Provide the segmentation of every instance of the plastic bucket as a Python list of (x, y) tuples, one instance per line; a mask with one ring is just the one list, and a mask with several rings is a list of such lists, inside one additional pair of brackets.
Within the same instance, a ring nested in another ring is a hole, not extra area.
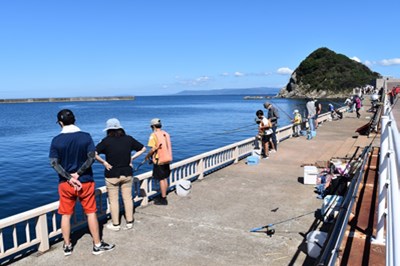
[(322, 248), (325, 242), (327, 237), (327, 233), (326, 232), (316, 231), (311, 231), (311, 232), (307, 234), (307, 255), (313, 258), (317, 258), (320, 254)]
[(247, 165), (257, 165), (259, 162), (260, 157), (258, 155), (256, 156), (251, 156), (247, 157)]
[(182, 179), (178, 181), (176, 185), (176, 191), (177, 195), (181, 197), (185, 197), (189, 195), (191, 192), (191, 181), (183, 179)]

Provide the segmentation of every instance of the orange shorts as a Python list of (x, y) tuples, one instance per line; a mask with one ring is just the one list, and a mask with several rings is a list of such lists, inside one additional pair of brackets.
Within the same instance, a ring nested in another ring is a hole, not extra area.
[(97, 211), (95, 197), (95, 183), (93, 182), (82, 183), (82, 189), (79, 191), (75, 191), (73, 187), (67, 182), (63, 182), (59, 184), (58, 191), (59, 189), (60, 202), (58, 212), (59, 214), (72, 215), (74, 211), (76, 200), (79, 198), (84, 211), (87, 214), (94, 213)]

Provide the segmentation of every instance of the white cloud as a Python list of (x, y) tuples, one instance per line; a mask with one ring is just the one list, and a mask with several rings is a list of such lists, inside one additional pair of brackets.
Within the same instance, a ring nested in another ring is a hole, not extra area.
[(349, 58), (355, 61), (360, 63), (361, 61), (358, 57), (354, 56), (355, 57)]
[(210, 79), (210, 77), (206, 76), (202, 76), (200, 77), (195, 79), (195, 82), (199, 83), (203, 83), (209, 81)]
[(287, 67), (281, 67), (283, 68), (279, 68), (276, 72), (281, 75), (291, 75), (293, 72), (294, 71)]
[(208, 76), (202, 76), (197, 78), (191, 79), (178, 79), (178, 84), (185, 86), (196, 86), (204, 84), (212, 80), (212, 78)]
[(236, 77), (241, 77), (245, 75), (244, 73), (239, 72), (235, 72), (234, 75)]
[(221, 76), (228, 77), (234, 75), (232, 76), (239, 77), (245, 77), (243, 76), (249, 77), (253, 77), (253, 76), (257, 77), (264, 76), (268, 76), (272, 74), (271, 72), (247, 72), (249, 73), (239, 72), (237, 71), (231, 75), (230, 73), (226, 72), (222, 73)]
[(400, 58), (394, 58), (390, 59), (384, 59), (378, 62), (379, 65), (386, 66), (396, 65), (400, 65)]

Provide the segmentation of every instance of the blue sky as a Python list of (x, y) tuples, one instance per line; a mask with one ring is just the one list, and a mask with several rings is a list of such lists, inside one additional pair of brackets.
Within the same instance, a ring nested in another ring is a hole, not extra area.
[(231, 0), (171, 1), (83, 0), (0, 0), (0, 98), (91, 96), (146, 95), (172, 94), (184, 90), (198, 90), (259, 87), (282, 87), (287, 84), (291, 72), (315, 49), (325, 47), (359, 61), (385, 76), (400, 77), (399, 19), (400, 1), (343, 1), (321, 1), (309, 0), (305, 1)]

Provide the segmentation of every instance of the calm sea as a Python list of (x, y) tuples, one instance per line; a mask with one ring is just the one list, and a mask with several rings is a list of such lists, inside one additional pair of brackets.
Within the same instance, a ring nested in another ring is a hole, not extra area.
[[(58, 200), (57, 187), (58, 177), (50, 166), (48, 158), (49, 145), (53, 137), (60, 133), (60, 128), (56, 122), (56, 114), (60, 109), (69, 108), (74, 112), (77, 120), (76, 124), (82, 130), (90, 133), (96, 145), (105, 135), (104, 130), (106, 120), (114, 117), (119, 119), (126, 132), (145, 145), (151, 132), (149, 124), (151, 119), (157, 117), (162, 120), (163, 128), (170, 133), (173, 145), (174, 162), (254, 136), (258, 130), (254, 121), (256, 111), (263, 108), (263, 100), (244, 100), (242, 94), (234, 96), (161, 96), (137, 97), (132, 101), (85, 102), (59, 103), (0, 104), (0, 141), (1, 145), (0, 168), (0, 219)], [(304, 114), (305, 104), (304, 100), (286, 99), (269, 99), (280, 111), (279, 127), (289, 124), (294, 109), (298, 109)], [(93, 165), (97, 187), (104, 186), (103, 167), (97, 162)], [(140, 167), (139, 173), (151, 170), (150, 166)], [(136, 159), (136, 165), (142, 161), (143, 157)], [(323, 108), (327, 110), (326, 103)]]

